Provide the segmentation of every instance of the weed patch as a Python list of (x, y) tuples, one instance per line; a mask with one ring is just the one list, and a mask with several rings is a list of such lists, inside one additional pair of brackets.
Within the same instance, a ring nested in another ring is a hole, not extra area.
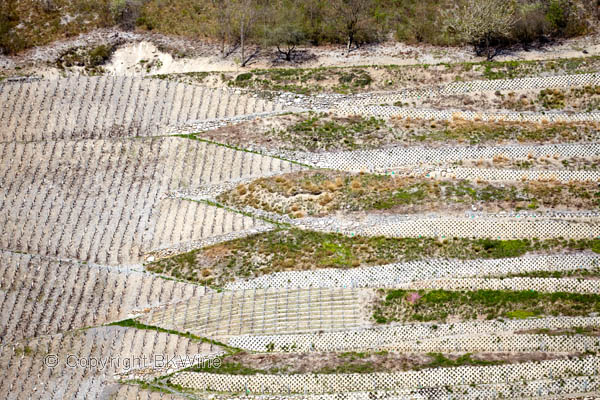
[(517, 331), (516, 330), (515, 334), (539, 334), (551, 336), (571, 336), (575, 335), (594, 336), (600, 336), (600, 328), (593, 326), (581, 326), (577, 327), (567, 328), (550, 329), (546, 328)]
[[(542, 293), (531, 290), (527, 291), (484, 290), (470, 291), (424, 290), (417, 291), (395, 290), (380, 290), (378, 299), (374, 307), (373, 317), (377, 323), (385, 323), (395, 321), (409, 322), (414, 321), (438, 321), (443, 322), (449, 319), (456, 320), (508, 318), (521, 319), (544, 315), (553, 315), (580, 316), (600, 311), (600, 295), (558, 292), (552, 293)], [(409, 298), (410, 293), (418, 293), (418, 298), (413, 297)]]
[(532, 271), (513, 274), (504, 275), (504, 277), (518, 277), (541, 278), (568, 278), (591, 279), (600, 277), (600, 267), (590, 268), (592, 269), (583, 268), (566, 270), (548, 271)]
[(315, 152), (383, 148), (390, 146), (403, 145), (459, 146), (464, 144), (523, 143), (545, 143), (587, 142), (600, 140), (600, 124), (592, 122), (554, 123), (536, 123), (501, 121), (489, 122), (457, 120), (449, 121), (437, 121), (395, 118), (385, 121), (374, 117), (368, 118), (359, 116), (341, 117), (333, 114), (308, 112), (304, 113), (273, 116), (200, 133), (194, 137), (204, 137), (217, 142), (226, 143), (243, 148), (250, 143), (272, 150), (308, 151)]
[(359, 116), (344, 118), (326, 118), (326, 114), (320, 114), (310, 113), (309, 117), (291, 126), (284, 130), (274, 130), (270, 132), (270, 136), (275, 137), (284, 142), (292, 142), (304, 148), (313, 150), (318, 148), (329, 149), (342, 145), (346, 149), (356, 149), (363, 143), (372, 139), (384, 126), (384, 121), (373, 117), (367, 118)]
[(542, 111), (555, 110), (578, 111), (591, 112), (600, 109), (600, 86), (593, 86), (589, 85), (581, 88), (576, 87), (568, 89), (544, 89), (539, 91), (537, 95), (529, 96), (524, 94), (519, 97), (509, 94), (509, 98), (502, 102), (502, 108), (529, 111)]
[(108, 61), (115, 50), (115, 47), (110, 45), (101, 45), (91, 48), (77, 48), (68, 50), (66, 53), (62, 54), (56, 62), (56, 66), (60, 69), (64, 69), (74, 67), (81, 67), (86, 74), (93, 75), (103, 74), (105, 71), (102, 66)]
[(225, 73), (222, 77), (223, 82), (230, 86), (265, 91), (284, 91), (307, 95), (319, 93), (338, 93), (345, 94), (384, 90), (397, 90), (409, 87), (427, 86), (453, 82), (459, 77), (461, 81), (482, 80), (509, 79), (538, 76), (542, 74), (568, 74), (595, 73), (600, 63), (600, 57), (590, 57), (553, 60), (481, 62), (432, 65), (396, 65), (337, 67), (256, 69), (241, 74)]
[[(356, 236), (350, 237), (340, 234), (309, 231), (293, 229), (279, 229), (242, 238), (158, 260), (145, 266), (147, 270), (179, 279), (202, 284), (208, 284), (219, 287), (238, 278), (250, 278), (281, 271), (300, 270), (309, 270), (317, 268), (349, 268), (431, 258), (446, 258), (461, 259), (517, 257), (532, 252), (552, 253), (567, 250), (580, 251), (593, 249), (599, 247), (600, 239), (567, 240), (561, 239), (537, 240), (506, 240), (451, 238), (442, 239), (432, 238), (397, 238)], [(206, 281), (205, 272), (210, 276), (210, 282)]]
[(293, 217), (304, 216), (323, 216), (339, 211), (392, 210), (397, 213), (408, 214), (433, 211), (463, 211), (470, 208), (472, 204), (478, 204), (481, 209), (490, 212), (527, 209), (597, 209), (600, 205), (600, 193), (595, 183), (574, 182), (564, 185), (553, 182), (531, 182), (506, 184), (473, 183), (465, 180), (456, 181), (452, 180), (438, 181), (370, 174), (356, 174), (325, 170), (309, 170), (259, 179), (221, 194), (217, 198), (220, 202), (241, 208), (248, 206)]
[(430, 368), (449, 368), (469, 365), (473, 366), (496, 365), (544, 359), (557, 358), (551, 353), (523, 353), (515, 356), (508, 353), (459, 353), (450, 354), (434, 353), (420, 354), (381, 352), (347, 353), (319, 353), (315, 352), (305, 353), (282, 353), (252, 354), (241, 352), (236, 354), (223, 357), (219, 368), (209, 368), (200, 366), (192, 367), (189, 371), (219, 374), (250, 375), (265, 374), (285, 375), (304, 374), (331, 374), (372, 373), (415, 370)]

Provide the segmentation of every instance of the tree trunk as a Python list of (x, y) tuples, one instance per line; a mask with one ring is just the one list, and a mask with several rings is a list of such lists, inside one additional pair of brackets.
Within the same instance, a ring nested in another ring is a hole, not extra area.
[(354, 43), (354, 31), (350, 29), (349, 30), (348, 37), (347, 50), (348, 54), (350, 52), (352, 44)]
[(241, 51), (241, 66), (244, 67), (245, 67), (245, 52), (244, 33), (244, 25), (243, 18), (240, 23), (241, 27), (240, 28)]
[(279, 54), (283, 56), (285, 60), (291, 62), (292, 60), (292, 56), (295, 50), (295, 46), (287, 46), (283, 51), (279, 45), (276, 46), (276, 47), (279, 53)]

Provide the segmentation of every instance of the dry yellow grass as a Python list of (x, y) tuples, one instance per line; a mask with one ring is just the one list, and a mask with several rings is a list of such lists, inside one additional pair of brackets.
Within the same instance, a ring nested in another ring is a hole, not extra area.
[(326, 193), (319, 198), (319, 203), (321, 206), (325, 206), (330, 203), (333, 199), (333, 197), (328, 193)]
[(351, 183), (351, 188), (353, 191), (357, 191), (361, 189), (362, 187), (362, 185), (360, 181), (356, 179), (353, 179)]
[(240, 195), (245, 195), (247, 192), (248, 191), (245, 185), (241, 185), (237, 187), (237, 193)]
[(201, 272), (202, 276), (203, 277), (205, 278), (211, 276), (212, 272), (212, 270), (207, 268), (203, 268)]
[(502, 154), (498, 154), (494, 156), (492, 161), (493, 161), (494, 164), (503, 164), (509, 161), (509, 158)]
[(337, 191), (338, 187), (334, 182), (328, 180), (328, 181), (323, 182), (323, 186), (325, 189), (326, 190), (332, 192)]

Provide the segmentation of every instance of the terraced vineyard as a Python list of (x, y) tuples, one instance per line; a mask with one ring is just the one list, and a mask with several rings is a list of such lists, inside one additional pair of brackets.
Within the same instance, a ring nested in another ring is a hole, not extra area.
[(123, 319), (137, 311), (162, 304), (167, 304), (204, 295), (206, 291), (204, 287), (162, 279), (139, 271), (121, 269), (37, 256), (2, 252), (2, 277), (1, 290), (4, 295), (0, 307), (3, 320), (3, 327), (0, 337), (5, 344), (26, 338), (43, 335), (49, 335), (107, 323)]
[[(20, 398), (102, 398), (103, 393), (112, 393), (120, 389), (110, 386), (110, 375), (125, 370), (143, 369), (154, 364), (157, 355), (165, 356), (165, 363), (170, 359), (184, 359), (188, 354), (193, 361), (195, 355), (213, 356), (221, 351), (218, 347), (210, 344), (196, 342), (180, 336), (153, 331), (119, 327), (101, 327), (86, 330), (82, 332), (77, 331), (28, 339), (2, 346), (2, 394), (5, 399), (16, 395)], [(49, 368), (46, 354), (56, 355), (57, 364)], [(40, 376), (39, 386), (30, 386), (28, 377)], [(98, 364), (92, 367), (91, 360), (107, 360), (105, 368)], [(76, 360), (89, 360), (90, 364), (85, 367), (80, 366)], [(119, 357), (121, 361), (110, 361), (112, 356), (115, 360)], [(129, 366), (123, 365), (129, 361)]]
[(249, 96), (239, 95), (224, 89), (211, 89), (171, 82), (164, 80), (106, 76), (96, 77), (77, 76), (48, 82), (41, 80), (9, 82), (0, 85), (0, 101), (2, 108), (0, 118), (3, 122), (0, 132), (0, 142), (92, 139), (145, 136), (160, 136), (182, 124), (209, 119), (221, 119), (244, 115), (282, 111), (282, 105)]
[[(260, 223), (213, 207), (203, 207), (196, 204), (171, 208), (173, 201), (164, 199), (165, 195), (174, 191), (197, 187), (201, 184), (235, 180), (297, 169), (296, 165), (273, 158), (182, 138), (154, 138), (134, 140), (117, 139), (113, 140), (52, 141), (2, 144), (3, 160), (0, 173), (6, 183), (0, 212), (3, 229), (0, 246), (5, 249), (111, 264), (138, 262), (144, 252), (189, 241), (251, 228)], [(186, 231), (180, 222), (183, 218), (192, 218), (203, 226), (202, 230)], [(173, 225), (172, 216), (179, 222)], [(214, 167), (222, 162), (224, 167)]]
[(202, 336), (213, 337), (221, 339), (246, 334), (289, 333), (307, 331), (323, 331), (351, 329), (361, 326), (360, 309), (356, 306), (360, 296), (358, 292), (346, 289), (326, 289), (304, 290), (269, 291), (265, 289), (243, 291), (236, 291), (220, 294), (211, 293), (198, 299), (186, 300), (175, 305), (152, 311), (149, 316), (139, 319), (146, 324), (183, 332), (190, 332)]
[(600, 114), (594, 106), (600, 74), (587, 68), (578, 75), (554, 76), (544, 68), (543, 78), (489, 79), (482, 73), (436, 87), (415, 87), (378, 93), (300, 95), (259, 91), (258, 81), (234, 91), (243, 79), (223, 88), (209, 88), (185, 77), (72, 76), (54, 79), (5, 79), (0, 84), (0, 397), (15, 399), (111, 398), (152, 399), (257, 397), (290, 398), (406, 398), (451, 399), (594, 396), (600, 392), (600, 280)]

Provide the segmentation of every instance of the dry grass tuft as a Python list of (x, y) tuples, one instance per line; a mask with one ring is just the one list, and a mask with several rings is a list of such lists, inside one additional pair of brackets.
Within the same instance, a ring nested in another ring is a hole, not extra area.
[(212, 270), (208, 268), (205, 268), (201, 270), (202, 277), (206, 278), (212, 275)]
[(298, 211), (294, 213), (294, 218), (301, 218), (305, 217), (305, 213), (302, 211)]
[(319, 203), (321, 206), (325, 206), (330, 203), (333, 199), (333, 197), (328, 193), (326, 193), (319, 198)]

